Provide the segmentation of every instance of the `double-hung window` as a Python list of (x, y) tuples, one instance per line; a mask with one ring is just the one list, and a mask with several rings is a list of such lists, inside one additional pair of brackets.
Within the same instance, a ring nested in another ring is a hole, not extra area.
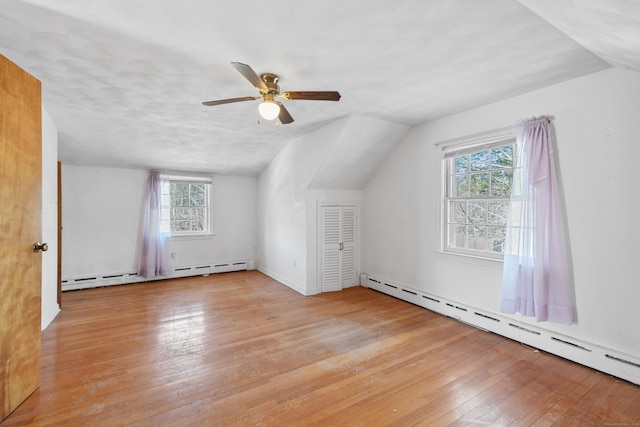
[[(462, 143), (445, 146), (443, 150), (443, 179), (442, 240), (442, 251), (493, 259), (502, 259), (504, 254), (507, 222), (510, 199), (514, 177), (518, 176), (518, 169), (514, 168), (516, 155), (515, 137), (509, 134), (487, 140), (472, 140)], [(520, 179), (515, 179), (517, 186)]]
[(163, 219), (167, 220), (172, 236), (183, 236), (206, 235), (210, 234), (210, 224), (211, 220), (210, 201), (211, 182), (210, 178), (195, 176), (167, 176), (162, 187), (162, 211)]

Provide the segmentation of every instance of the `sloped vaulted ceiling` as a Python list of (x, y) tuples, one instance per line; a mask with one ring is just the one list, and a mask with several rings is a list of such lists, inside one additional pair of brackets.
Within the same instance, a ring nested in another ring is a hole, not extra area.
[[(0, 52), (40, 79), (43, 84), (43, 102), (59, 130), (59, 158), (66, 163), (123, 167), (176, 169), (257, 176), (287, 142), (341, 117), (354, 115), (392, 124), (410, 126), (614, 66), (638, 69), (638, 2), (619, 0), (597, 1), (491, 0), (450, 0), (444, 1), (388, 0), (302, 2), (294, 0), (240, 0), (232, 2), (148, 0), (3, 0), (0, 10)], [(257, 124), (257, 101), (209, 107), (200, 104), (205, 100), (255, 95), (255, 89), (228, 64), (233, 60), (250, 64), (258, 73), (278, 73), (282, 90), (339, 90), (343, 97), (339, 102), (284, 101), (295, 122), (277, 127), (271, 122)]]
[(334, 141), (326, 141), (331, 144), (326, 156), (309, 185), (309, 189), (331, 189), (354, 190), (362, 189), (375, 170), (379, 167), (397, 144), (408, 131), (409, 126), (352, 115), (348, 119)]
[(523, 4), (575, 41), (613, 66), (623, 68), (640, 71), (640, 3), (636, 0), (615, 0), (611, 1), (591, 0), (552, 1), (538, 0), (518, 0)]

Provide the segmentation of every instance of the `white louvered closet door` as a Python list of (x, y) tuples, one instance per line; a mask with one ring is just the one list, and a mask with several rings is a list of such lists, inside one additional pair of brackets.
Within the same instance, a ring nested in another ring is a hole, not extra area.
[(344, 287), (357, 284), (357, 256), (356, 249), (357, 211), (355, 206), (323, 206), (321, 212), (321, 240), (322, 244), (321, 255), (321, 292), (336, 291), (340, 290)]

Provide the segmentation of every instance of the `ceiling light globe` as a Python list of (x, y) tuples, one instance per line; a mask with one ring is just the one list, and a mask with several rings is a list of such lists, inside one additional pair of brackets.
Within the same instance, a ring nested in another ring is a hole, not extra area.
[(259, 114), (266, 120), (272, 120), (278, 117), (280, 110), (280, 106), (273, 101), (264, 101), (258, 106)]

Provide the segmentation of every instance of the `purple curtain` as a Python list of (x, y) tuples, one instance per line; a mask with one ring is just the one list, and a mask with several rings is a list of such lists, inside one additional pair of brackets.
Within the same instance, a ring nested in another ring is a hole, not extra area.
[(161, 191), (163, 182), (159, 172), (153, 171), (149, 175), (146, 196), (142, 232), (140, 242), (138, 262), (138, 274), (144, 277), (163, 276), (167, 276), (171, 273), (170, 250), (170, 231), (167, 227), (163, 227), (162, 202)]
[[(538, 321), (552, 321), (570, 325), (574, 320), (573, 287), (568, 249), (566, 242), (567, 233), (556, 174), (549, 117), (540, 117), (518, 122), (516, 146), (518, 155), (516, 165), (522, 165), (522, 176), (515, 173), (506, 238), (501, 297), (501, 311), (512, 314), (518, 312), (525, 316), (534, 317)], [(517, 184), (521, 177), (522, 185)]]

